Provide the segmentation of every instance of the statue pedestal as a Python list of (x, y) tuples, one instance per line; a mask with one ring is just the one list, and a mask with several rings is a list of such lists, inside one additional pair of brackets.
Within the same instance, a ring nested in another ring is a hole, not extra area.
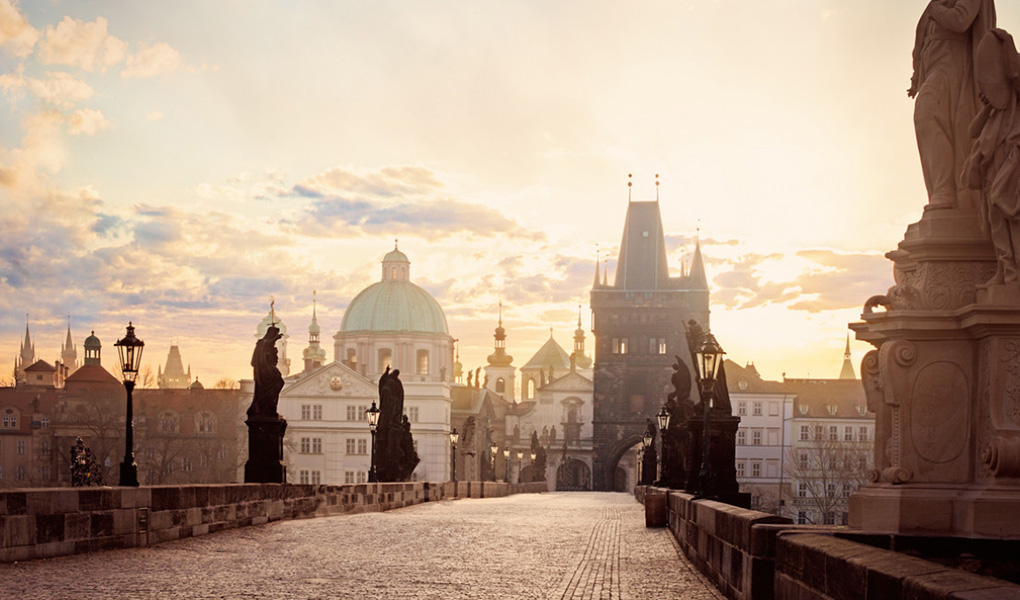
[(245, 421), (248, 428), (248, 448), (249, 458), (245, 465), (245, 483), (286, 483), (286, 468), (283, 462), (283, 441), (287, 423), (284, 418), (266, 418), (252, 417)]
[[(871, 532), (1020, 538), (1020, 452), (1020, 301), (1020, 291), (1010, 286), (987, 286), (983, 283), (995, 273), (995, 258), (989, 240), (981, 235), (975, 214), (946, 210), (926, 212), (920, 223), (911, 226), (898, 250), (886, 255), (895, 262), (896, 285), (885, 296), (870, 300), (859, 323), (850, 324), (858, 338), (878, 347), (865, 356), (861, 370), (869, 410), (877, 414), (872, 484), (863, 487), (850, 498), (850, 526)], [(886, 306), (887, 312), (873, 312), (873, 306)]]
[[(709, 457), (713, 479), (711, 487), (713, 491), (712, 498), (739, 507), (750, 508), (750, 494), (740, 492), (735, 469), (735, 452), (736, 434), (741, 418), (713, 408), (709, 425), (709, 434), (711, 438)], [(690, 459), (686, 490), (691, 493), (696, 493), (699, 488), (699, 479), (702, 462), (704, 423), (703, 411), (699, 408), (695, 408), (694, 414), (687, 423), (688, 431), (688, 455)]]

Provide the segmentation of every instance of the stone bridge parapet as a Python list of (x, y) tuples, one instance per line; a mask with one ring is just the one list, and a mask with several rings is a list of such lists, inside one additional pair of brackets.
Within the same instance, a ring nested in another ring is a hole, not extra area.
[(0, 563), (67, 555), (106, 549), (147, 546), (170, 540), (202, 535), (220, 530), (259, 524), (280, 520), (390, 510), (424, 502), (463, 498), (496, 497), (519, 493), (534, 493), (546, 491), (545, 483), (512, 484), (492, 482), (412, 482), (345, 485), (239, 484), (203, 484), (170, 486), (19, 489), (0, 491)]

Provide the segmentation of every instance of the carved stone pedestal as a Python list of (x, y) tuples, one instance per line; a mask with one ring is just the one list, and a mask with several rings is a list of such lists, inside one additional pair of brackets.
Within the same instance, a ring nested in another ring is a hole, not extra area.
[[(711, 439), (709, 454), (713, 479), (711, 486), (713, 498), (725, 503), (746, 508), (750, 507), (750, 494), (740, 492), (735, 469), (735, 450), (736, 434), (741, 418), (713, 409), (709, 426)], [(690, 459), (686, 490), (695, 494), (699, 489), (699, 479), (702, 462), (704, 421), (702, 412), (698, 409), (688, 422), (689, 442), (687, 453)]]
[(286, 468), (283, 462), (283, 441), (287, 423), (284, 418), (264, 418), (252, 417), (247, 420), (249, 447), (249, 458), (245, 465), (245, 483), (286, 483)]
[[(885, 295), (870, 299), (860, 322), (850, 325), (859, 338), (877, 346), (864, 357), (861, 370), (869, 409), (876, 414), (876, 442), (872, 482), (850, 498), (850, 526), (871, 532), (1020, 538), (1020, 429), (1020, 301), (1020, 287), (983, 285), (995, 272), (995, 257), (973, 214), (946, 210), (927, 212), (921, 222), (910, 227), (898, 250), (886, 255), (895, 262), (896, 285)], [(889, 309), (883, 312), (873, 310), (881, 305)]]

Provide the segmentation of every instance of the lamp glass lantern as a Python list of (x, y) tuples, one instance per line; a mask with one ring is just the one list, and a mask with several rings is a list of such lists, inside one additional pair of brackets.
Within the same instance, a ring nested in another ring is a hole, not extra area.
[(670, 421), (670, 415), (665, 406), (663, 406), (657, 414), (656, 418), (659, 429), (664, 432), (668, 429)]
[(717, 375), (725, 353), (712, 333), (705, 333), (702, 344), (696, 353), (696, 359), (703, 384), (709, 386), (714, 385)]
[(532, 462), (534, 462), (536, 458), (536, 453), (534, 450), (530, 452), (530, 458)]
[(452, 430), (449, 435), (451, 444), (455, 447), (457, 443), (459, 438), (459, 434), (456, 429), (457, 428), (452, 429)]
[(651, 432), (646, 432), (642, 439), (642, 444), (644, 449), (647, 449), (651, 444), (654, 438)]
[(114, 345), (118, 350), (124, 381), (134, 384), (139, 371), (144, 342), (139, 339), (135, 336), (133, 324), (129, 322), (125, 337), (117, 341)]
[(523, 457), (523, 450), (519, 449), (516, 452), (516, 456), (518, 461), (522, 461)]
[(371, 407), (365, 411), (369, 422), (369, 426), (371, 431), (376, 431), (381, 411), (377, 408), (376, 404), (373, 400)]
[(509, 447), (507, 447), (503, 449), (504, 458), (505, 460), (509, 460), (511, 451)]

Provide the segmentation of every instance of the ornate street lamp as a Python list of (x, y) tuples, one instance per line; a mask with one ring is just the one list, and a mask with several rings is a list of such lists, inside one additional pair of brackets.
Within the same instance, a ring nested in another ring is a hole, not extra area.
[(132, 395), (139, 369), (142, 352), (144, 348), (144, 342), (135, 337), (133, 324), (129, 322), (125, 337), (114, 344), (118, 350), (125, 388), (127, 397), (126, 404), (125, 452), (123, 461), (120, 466), (119, 486), (125, 486), (138, 487), (137, 466), (135, 462), (133, 448), (133, 406)]
[(490, 458), (492, 479), (495, 483), (496, 479), (495, 467), (496, 455), (498, 451), (498, 446), (494, 440), (490, 444)]
[[(660, 432), (664, 432), (668, 430), (671, 416), (664, 405), (660, 410), (656, 417), (658, 427)], [(646, 432), (646, 436), (651, 437), (650, 433)]]
[(380, 412), (373, 400), (371, 407), (365, 411), (368, 419), (371, 437), (371, 446), (370, 469), (368, 479), (369, 483), (378, 483), (376, 468), (376, 436)]
[(700, 378), (702, 399), (704, 406), (704, 413), (702, 443), (702, 464), (699, 476), (699, 484), (698, 495), (707, 498), (714, 498), (714, 485), (710, 454), (710, 430), (711, 408), (717, 374), (725, 353), (719, 345), (714, 336), (710, 332), (706, 332), (698, 349), (695, 354)]
[(504, 481), (509, 483), (510, 475), (510, 457), (511, 451), (508, 445), (503, 450), (504, 459), (505, 467), (505, 477)]
[(516, 454), (518, 465), (518, 483), (522, 483), (521, 476), (523, 468), (523, 449), (517, 449)]
[[(656, 455), (657, 463), (659, 485), (668, 486), (669, 474), (669, 465), (666, 460), (666, 437), (670, 422), (671, 415), (664, 404), (655, 416), (660, 433), (660, 446), (658, 454)], [(650, 433), (646, 431), (646, 436), (651, 437)]]
[(451, 480), (455, 483), (457, 482), (456, 473), (456, 449), (459, 435), (455, 427), (449, 434), (451, 446)]

